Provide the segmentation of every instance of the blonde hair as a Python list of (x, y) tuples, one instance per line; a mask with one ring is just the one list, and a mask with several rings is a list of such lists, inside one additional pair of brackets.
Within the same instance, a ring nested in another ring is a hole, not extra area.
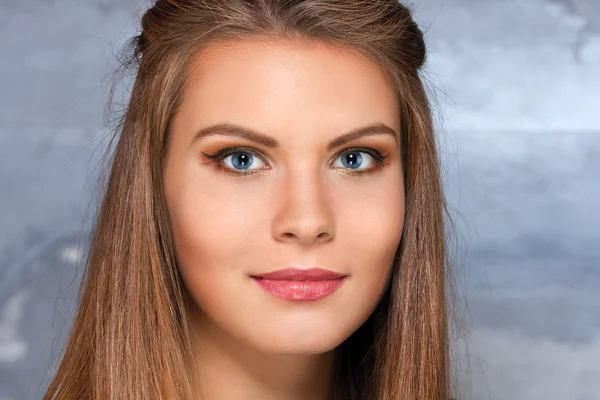
[(447, 208), (442, 189), (439, 158), (429, 101), (419, 72), (427, 57), (423, 34), (406, 6), (392, 0), (158, 0), (141, 18), (141, 33), (128, 41), (120, 71), (135, 70), (135, 79), (128, 103), (114, 131), (107, 152), (112, 151), (102, 183), (103, 196), (92, 231), (84, 279), (73, 327), (60, 364), (43, 399), (192, 399), (193, 365), (184, 304), (185, 291), (177, 268), (163, 192), (162, 176), (171, 120), (180, 103), (190, 61), (209, 41), (256, 37), (268, 39), (293, 38), (324, 40), (358, 50), (382, 68), (398, 95), (401, 120), (401, 144), (406, 206), (403, 237), (397, 250), (390, 284), (381, 302), (366, 322), (336, 349), (332, 399), (343, 400), (450, 399), (449, 316), (450, 273), (445, 232)]

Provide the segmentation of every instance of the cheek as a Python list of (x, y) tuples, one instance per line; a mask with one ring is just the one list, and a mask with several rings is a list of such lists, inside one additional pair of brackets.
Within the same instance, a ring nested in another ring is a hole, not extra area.
[[(246, 275), (256, 271), (256, 261), (259, 256), (261, 247), (260, 238), (264, 239), (265, 224), (267, 220), (264, 214), (264, 196), (253, 196), (250, 185), (246, 191), (239, 185), (224, 185), (221, 177), (221, 182), (213, 183), (210, 178), (183, 174), (172, 174), (178, 177), (178, 181), (171, 181), (167, 193), (168, 209), (178, 267), (185, 285), (196, 304), (217, 320), (220, 316), (233, 316), (240, 312), (240, 296), (235, 294), (245, 293), (248, 283)], [(221, 321), (225, 324), (229, 321)]]
[(405, 201), (402, 186), (389, 184), (379, 186), (371, 191), (368, 199), (364, 199), (357, 203), (345, 204), (348, 217), (340, 218), (346, 226), (341, 226), (345, 252), (345, 259), (352, 262), (353, 272), (356, 285), (354, 289), (357, 296), (354, 300), (359, 319), (366, 319), (377, 304), (386, 289), (398, 247), (404, 231)]
[(405, 202), (403, 185), (396, 183), (401, 180), (401, 175), (394, 175), (392, 178), (377, 182), (367, 190), (362, 191), (360, 195), (355, 193), (346, 195), (337, 199), (339, 210), (344, 214), (339, 216), (338, 225), (344, 225), (336, 227), (347, 251), (351, 254), (350, 259), (360, 260), (361, 268), (370, 273), (374, 273), (392, 261), (403, 233), (404, 228)]
[(170, 182), (167, 192), (168, 207), (175, 244), (184, 268), (197, 268), (202, 264), (203, 268), (221, 264), (226, 259), (234, 259), (238, 255), (243, 256), (247, 248), (251, 248), (253, 235), (258, 219), (255, 213), (256, 208), (252, 203), (254, 197), (234, 185), (224, 185), (221, 177), (221, 182), (198, 173), (199, 166), (178, 168), (181, 173), (172, 173), (176, 178)]
[(244, 266), (235, 262), (244, 259), (247, 252), (253, 245), (248, 240), (248, 232), (252, 232), (247, 214), (248, 210), (244, 208), (236, 208), (237, 202), (225, 199), (217, 193), (208, 191), (199, 191), (189, 187), (179, 191), (169, 204), (169, 213), (177, 263), (184, 284), (195, 304), (212, 316), (229, 315), (238, 307), (230, 302), (240, 282), (240, 278), (245, 272)]

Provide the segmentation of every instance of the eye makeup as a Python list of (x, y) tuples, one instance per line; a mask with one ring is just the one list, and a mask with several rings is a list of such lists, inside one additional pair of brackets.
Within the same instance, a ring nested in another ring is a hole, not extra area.
[[(223, 161), (227, 156), (237, 154), (249, 154), (260, 159), (268, 165), (264, 157), (255, 149), (247, 147), (228, 147), (213, 154), (201, 153), (210, 160), (210, 164), (217, 170), (224, 173), (235, 176), (243, 176), (254, 175), (269, 168), (271, 167), (246, 171), (233, 169), (225, 165)], [(337, 169), (346, 170), (350, 172), (343, 172), (350, 175), (361, 176), (370, 175), (385, 166), (384, 161), (390, 154), (384, 156), (378, 151), (372, 148), (362, 147), (352, 147), (343, 150), (336, 154), (335, 158), (349, 154), (356, 153), (365, 153), (372, 157), (374, 162), (372, 167), (360, 170), (349, 168), (336, 167)]]

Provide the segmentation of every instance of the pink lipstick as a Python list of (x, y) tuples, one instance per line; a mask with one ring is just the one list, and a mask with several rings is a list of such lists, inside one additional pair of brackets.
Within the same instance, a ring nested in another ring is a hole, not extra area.
[(314, 301), (328, 296), (334, 293), (342, 284), (346, 275), (323, 269), (317, 268), (306, 269), (290, 268), (285, 269), (263, 274), (251, 276), (258, 285), (266, 291), (274, 296), (285, 300), (308, 301)]

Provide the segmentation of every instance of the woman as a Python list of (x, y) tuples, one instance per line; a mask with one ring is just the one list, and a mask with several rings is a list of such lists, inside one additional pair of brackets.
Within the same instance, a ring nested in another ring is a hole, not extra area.
[(141, 17), (142, 32), (130, 42), (131, 56), (122, 66), (137, 69), (129, 103), (115, 131), (114, 146), (104, 194), (93, 231), (79, 307), (65, 353), (44, 399), (424, 399), (450, 398), (448, 272), (444, 231), (446, 211), (429, 103), (419, 73), (426, 56), (423, 36), (407, 8), (393, 0), (159, 0)]

